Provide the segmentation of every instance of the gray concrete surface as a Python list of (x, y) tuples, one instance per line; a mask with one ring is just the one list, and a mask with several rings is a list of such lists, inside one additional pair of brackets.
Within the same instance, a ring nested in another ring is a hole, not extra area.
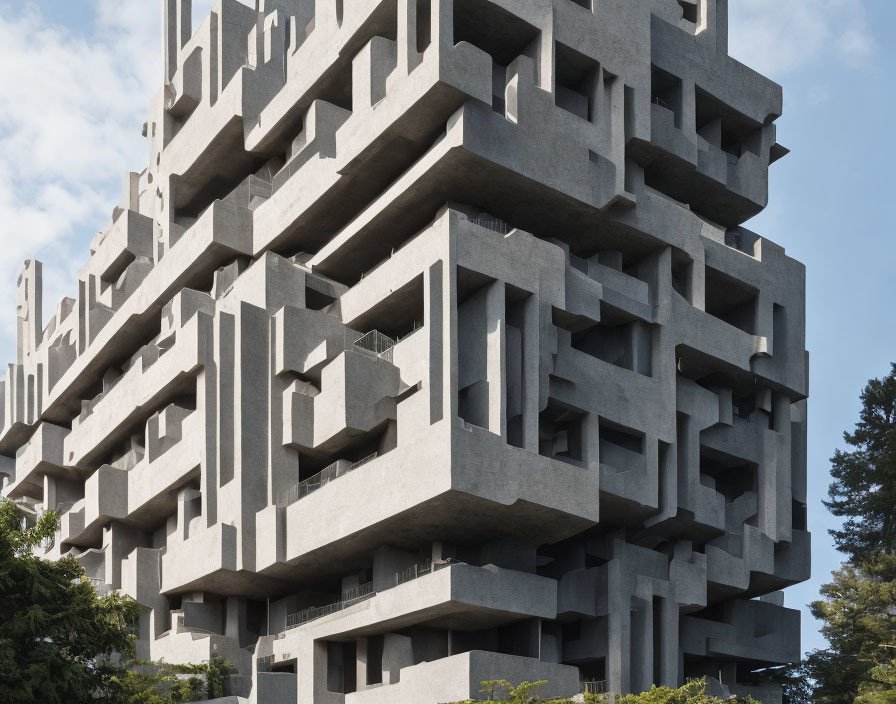
[(481, 679), (549, 679), (545, 694), (573, 695), (586, 682), (623, 694), (706, 674), (725, 692), (752, 693), (769, 704), (781, 698), (756, 672), (799, 657), (799, 612), (783, 608), (779, 589), (807, 579), (805, 273), (782, 249), (741, 226), (767, 204), (768, 166), (786, 153), (774, 136), (782, 89), (728, 56), (726, 0), (260, 0), (255, 10), (233, 0), (219, 0), (194, 32), (189, 0), (164, 0), (164, 76), (144, 127), (149, 166), (123, 179), (122, 196), (78, 277), (76, 296), (59, 301), (44, 324), (40, 262), (27, 261), (19, 285), (18, 356), (0, 383), (0, 472), (4, 491), (29, 517), (56, 508), (63, 524), (45, 557), (73, 554), (100, 590), (120, 590), (142, 603), (139, 657), (189, 663), (224, 655), (240, 670), (232, 693), (255, 704), (435, 703), (477, 696)]

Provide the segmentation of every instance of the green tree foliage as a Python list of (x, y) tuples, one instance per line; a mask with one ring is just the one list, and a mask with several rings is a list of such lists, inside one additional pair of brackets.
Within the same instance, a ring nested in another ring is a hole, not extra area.
[(724, 700), (720, 698), (706, 693), (706, 681), (704, 677), (700, 679), (692, 680), (680, 688), (674, 689), (667, 687), (654, 687), (646, 693), (627, 695), (617, 700), (617, 704), (720, 704), (725, 701), (731, 704), (760, 704), (750, 697), (740, 697), (734, 696)]
[[(706, 693), (706, 679), (689, 680), (682, 688), (654, 687), (649, 691), (639, 694), (632, 694), (616, 699), (616, 704), (760, 704), (750, 697), (732, 697), (724, 700)], [(506, 680), (488, 680), (481, 683), (482, 687), (480, 691), (488, 697), (486, 700), (470, 700), (455, 704), (472, 704), (476, 701), (499, 701), (514, 704), (532, 704), (540, 701), (546, 704), (572, 704), (570, 699), (556, 699), (544, 700), (534, 694), (533, 690), (547, 683), (546, 679), (535, 682), (523, 682), (514, 687)], [(611, 701), (606, 694), (584, 694), (585, 704), (606, 704)], [(866, 704), (890, 704), (890, 702), (869, 702)]]
[(131, 663), (129, 667), (120, 669), (108, 682), (102, 701), (112, 704), (178, 704), (213, 699), (225, 696), (224, 684), (226, 677), (235, 671), (225, 658), (216, 657), (201, 665), (178, 665), (162, 663)]
[(888, 662), (872, 668), (870, 681), (862, 683), (859, 689), (859, 695), (856, 699), (856, 704), (896, 704), (896, 658)]
[[(487, 701), (506, 701), (512, 704), (527, 704), (534, 701), (539, 701), (532, 692), (543, 685), (547, 684), (547, 680), (541, 680), (533, 682), (524, 681), (515, 686), (505, 679), (499, 679), (497, 680), (488, 680), (481, 682), (481, 687), (480, 692), (487, 695)], [(506, 693), (507, 699), (501, 698), (502, 693)]]
[(878, 676), (891, 666), (896, 644), (896, 555), (880, 553), (866, 559), (860, 566), (847, 562), (833, 574), (833, 581), (822, 587), (821, 594), (824, 598), (812, 604), (812, 613), (823, 622), (822, 632), (831, 645), (828, 649), (811, 653), (806, 664), (809, 674), (816, 683), (814, 698), (822, 704), (851, 704), (863, 695), (862, 701), (872, 702), (876, 692), (896, 691), (892, 682)]
[[(41, 542), (54, 536), (60, 522), (54, 511), (44, 512), (33, 527), (22, 527), (20, 509), (7, 499), (0, 502), (0, 677), (0, 701), (21, 704), (174, 704), (223, 697), (226, 677), (235, 671), (224, 658), (214, 658), (200, 665), (177, 665), (134, 662), (134, 637), (131, 631), (138, 621), (141, 606), (128, 597), (112, 594), (99, 599), (79, 564), (71, 556), (51, 563), (31, 554)], [(116, 652), (115, 662), (108, 656)]]
[(801, 663), (795, 666), (779, 666), (770, 668), (760, 675), (760, 680), (777, 684), (782, 687), (782, 704), (811, 704), (813, 692), (812, 681), (805, 663)]
[(880, 552), (893, 553), (896, 549), (896, 441), (896, 363), (886, 377), (869, 381), (861, 396), (862, 408), (854, 433), (844, 432), (844, 440), (852, 449), (845, 451), (837, 450), (831, 461), (833, 481), (829, 489), (830, 501), (824, 503), (834, 515), (845, 519), (842, 529), (831, 531), (839, 550), (846, 553), (851, 560), (859, 562)]
[(829, 642), (829, 648), (811, 653), (801, 671), (814, 683), (811, 701), (823, 704), (896, 704), (896, 681), (893, 658), (896, 647), (896, 364), (885, 378), (870, 380), (861, 395), (862, 409), (854, 433), (843, 433), (849, 450), (836, 452), (832, 460), (832, 482), (826, 504), (834, 514), (845, 519), (842, 529), (831, 532), (837, 546), (849, 558), (821, 590), (822, 598), (811, 605), (813, 615), (823, 622), (822, 632)]
[(90, 702), (103, 688), (116, 670), (104, 657), (114, 651), (130, 657), (133, 652), (133, 641), (128, 628), (137, 622), (140, 606), (128, 598), (113, 594), (99, 599), (80, 566), (70, 557), (55, 562), (43, 561), (30, 553), (42, 541), (53, 537), (60, 521), (54, 511), (44, 513), (33, 528), (22, 529), (19, 508), (5, 499), (0, 504), (0, 650), (0, 702), (37, 703), (44, 704)]

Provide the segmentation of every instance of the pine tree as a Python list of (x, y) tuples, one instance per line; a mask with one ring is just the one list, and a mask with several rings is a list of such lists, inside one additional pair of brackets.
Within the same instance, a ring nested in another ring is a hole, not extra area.
[(844, 440), (853, 449), (846, 451), (837, 450), (831, 461), (834, 481), (829, 488), (830, 501), (824, 503), (834, 515), (846, 519), (841, 530), (830, 531), (838, 548), (856, 562), (880, 552), (896, 553), (896, 453), (896, 363), (887, 377), (870, 380), (861, 396), (862, 408), (854, 433), (844, 432)]
[(835, 544), (849, 558), (821, 590), (822, 598), (811, 605), (813, 615), (823, 622), (822, 632), (829, 642), (829, 648), (811, 653), (802, 669), (814, 683), (812, 701), (821, 704), (896, 704), (896, 529), (896, 365), (892, 365), (889, 376), (869, 381), (863, 392), (860, 418), (853, 433), (843, 433), (850, 450), (836, 451), (832, 461), (832, 477), (827, 507), (836, 515), (845, 519), (842, 529), (831, 531)]

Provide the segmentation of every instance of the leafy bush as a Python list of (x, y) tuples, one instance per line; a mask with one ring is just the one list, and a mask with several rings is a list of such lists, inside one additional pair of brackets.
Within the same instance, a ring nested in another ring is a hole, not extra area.
[[(610, 694), (583, 694), (585, 704), (622, 704), (760, 704), (750, 697), (739, 697), (733, 696), (725, 700), (706, 694), (706, 679), (690, 680), (686, 685), (676, 689), (655, 686), (647, 692), (639, 694), (632, 694), (617, 698)], [(481, 683), (482, 687), (481, 692), (488, 697), (484, 700), (469, 700), (453, 704), (473, 704), (477, 701), (500, 701), (512, 704), (531, 704), (537, 702), (548, 704), (573, 704), (571, 699), (543, 699), (533, 694), (533, 690), (547, 683), (546, 679), (535, 682), (523, 682), (514, 687), (506, 680), (488, 680)]]
[(700, 679), (692, 680), (678, 689), (673, 689), (666, 687), (654, 687), (646, 693), (626, 695), (617, 700), (617, 704), (718, 704), (725, 701), (731, 704), (760, 704), (751, 697), (740, 697), (732, 696), (726, 700), (706, 694), (706, 681), (704, 677)]
[(5, 498), (0, 503), (0, 644), (0, 701), (21, 704), (71, 704), (78, 702), (121, 704), (180, 704), (224, 696), (224, 681), (234, 670), (224, 658), (214, 658), (200, 665), (176, 665), (134, 662), (136, 638), (134, 632), (143, 607), (129, 597), (114, 593), (98, 598), (82, 567), (70, 556), (53, 562), (36, 557), (33, 550), (44, 541), (52, 539), (60, 525), (56, 511), (45, 511), (33, 527), (22, 526), (20, 508)]
[(112, 677), (104, 697), (99, 700), (104, 702), (146, 704), (183, 704), (217, 698), (225, 696), (224, 683), (227, 676), (235, 671), (227, 660), (216, 656), (206, 663), (197, 665), (135, 662)]
[(138, 620), (141, 606), (128, 597), (114, 594), (98, 599), (94, 589), (84, 577), (84, 569), (70, 556), (51, 563), (33, 554), (33, 550), (44, 541), (52, 539), (60, 523), (55, 511), (44, 512), (34, 527), (22, 527), (20, 508), (4, 498), (0, 503), (0, 659), (0, 701), (21, 704), (63, 704), (93, 700), (95, 693), (102, 690), (116, 669), (107, 656), (114, 652), (126, 658), (133, 656), (135, 642), (130, 630)]
[(468, 700), (453, 704), (474, 704), (478, 701), (493, 701), (508, 702), (512, 704), (531, 704), (535, 702), (543, 702), (547, 704), (573, 704), (569, 699), (552, 699), (546, 700), (533, 694), (533, 690), (546, 684), (548, 680), (541, 680), (533, 682), (524, 681), (515, 686), (504, 679), (482, 681), (480, 692), (488, 697), (483, 700)]

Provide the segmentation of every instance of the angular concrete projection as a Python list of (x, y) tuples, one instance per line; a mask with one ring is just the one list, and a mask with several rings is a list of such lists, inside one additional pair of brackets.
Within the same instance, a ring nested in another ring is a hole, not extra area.
[(262, 704), (431, 704), (477, 696), (480, 679), (549, 679), (543, 694), (571, 695), (584, 686), (623, 693), (706, 674), (732, 691), (779, 703), (781, 697), (755, 671), (799, 658), (799, 613), (782, 607), (779, 590), (808, 578), (804, 267), (741, 225), (767, 205), (768, 165), (786, 153), (774, 138), (781, 88), (727, 56), (726, 0), (260, 0), (253, 9), (235, 0), (215, 0), (210, 16), (192, 32), (190, 0), (164, 1), (165, 73), (145, 126), (150, 166), (124, 178), (122, 197), (78, 278), (77, 295), (42, 314), (40, 263), (28, 262), (19, 285), (19, 353), (0, 388), (0, 464), (5, 494), (29, 511), (60, 510), (63, 527), (45, 556), (75, 555), (101, 590), (122, 590), (144, 605), (139, 656), (181, 663), (223, 654), (241, 671), (232, 691)]

